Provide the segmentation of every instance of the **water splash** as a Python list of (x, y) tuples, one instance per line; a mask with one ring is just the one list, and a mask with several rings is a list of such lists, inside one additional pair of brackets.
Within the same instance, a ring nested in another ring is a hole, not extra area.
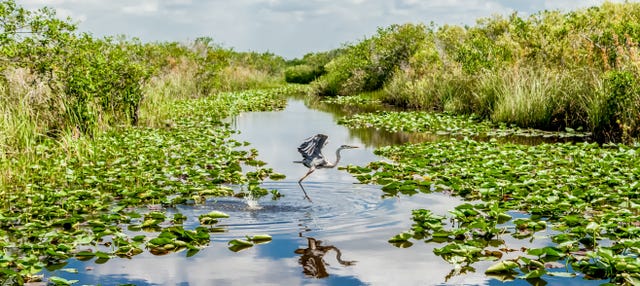
[(247, 209), (250, 210), (258, 210), (262, 209), (262, 207), (259, 203), (258, 199), (253, 196), (254, 195), (250, 193), (252, 192), (248, 192), (247, 195), (244, 196), (244, 200), (247, 205)]

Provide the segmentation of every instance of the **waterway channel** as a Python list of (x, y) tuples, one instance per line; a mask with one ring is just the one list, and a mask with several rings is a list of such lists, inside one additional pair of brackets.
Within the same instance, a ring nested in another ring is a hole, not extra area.
[[(179, 206), (167, 214), (178, 211), (189, 217), (184, 226), (197, 225), (197, 216), (215, 210), (229, 214), (230, 218), (222, 219), (218, 225), (225, 232), (213, 233), (210, 245), (191, 257), (182, 252), (158, 256), (145, 252), (130, 259), (113, 259), (103, 264), (92, 261), (83, 262), (73, 259), (64, 267), (82, 269), (79, 274), (67, 275), (59, 270), (46, 272), (71, 279), (78, 279), (80, 284), (118, 285), (123, 284), (146, 285), (500, 285), (506, 282), (485, 276), (484, 271), (495, 262), (479, 262), (473, 264), (474, 270), (459, 274), (451, 265), (433, 253), (433, 248), (439, 245), (419, 242), (408, 248), (399, 248), (387, 242), (390, 237), (411, 228), (411, 210), (419, 208), (428, 208), (436, 214), (444, 215), (462, 201), (442, 193), (420, 194), (409, 197), (382, 198), (381, 186), (361, 184), (345, 171), (338, 168), (317, 170), (302, 183), (313, 202), (305, 200), (297, 180), (308, 171), (304, 166), (292, 162), (301, 158), (296, 149), (305, 138), (320, 133), (328, 135), (329, 141), (324, 153), (332, 161), (335, 157), (334, 150), (341, 144), (357, 145), (361, 148), (343, 151), (341, 165), (364, 165), (372, 161), (386, 159), (372, 154), (376, 147), (413, 141), (407, 134), (395, 134), (367, 129), (352, 130), (337, 124), (338, 114), (310, 108), (302, 99), (290, 98), (284, 111), (243, 113), (231, 120), (231, 127), (238, 131), (234, 136), (236, 140), (250, 142), (248, 147), (259, 150), (259, 159), (268, 163), (268, 167), (287, 176), (284, 180), (263, 182), (262, 187), (271, 190), (276, 190), (284, 196), (275, 201), (268, 195), (255, 202), (240, 198), (214, 198), (201, 205)], [(258, 234), (270, 234), (273, 240), (236, 252), (228, 248), (229, 240)], [(585, 285), (590, 280), (551, 278), (545, 282), (569, 285)], [(526, 247), (540, 247), (544, 240), (518, 241)], [(511, 285), (530, 285), (529, 281), (517, 279), (507, 283)], [(245, 166), (247, 172), (253, 167)]]

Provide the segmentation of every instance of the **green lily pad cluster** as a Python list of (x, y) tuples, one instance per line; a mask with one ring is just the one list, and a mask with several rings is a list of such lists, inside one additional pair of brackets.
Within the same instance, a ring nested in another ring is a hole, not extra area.
[(173, 226), (164, 228), (158, 236), (149, 240), (146, 245), (150, 252), (156, 255), (162, 255), (170, 252), (174, 252), (183, 249), (188, 249), (187, 256), (191, 256), (199, 251), (199, 247), (207, 245), (209, 243), (210, 239), (209, 229), (205, 227), (198, 227), (193, 230), (189, 230), (185, 229), (181, 226)]
[[(80, 150), (65, 150), (53, 142), (42, 142), (37, 149), (38, 163), (29, 167), (25, 174), (10, 185), (3, 185), (0, 193), (0, 281), (28, 281), (44, 267), (52, 267), (73, 257), (105, 261), (114, 256), (130, 257), (142, 252), (144, 248), (157, 255), (186, 249), (190, 255), (209, 243), (209, 235), (218, 218), (211, 215), (199, 218), (201, 225), (189, 230), (182, 226), (185, 216), (178, 213), (169, 219), (162, 209), (180, 204), (201, 204), (207, 197), (240, 195), (226, 185), (233, 184), (257, 186), (265, 177), (282, 178), (279, 174), (257, 162), (257, 150), (245, 151), (238, 148), (247, 144), (230, 139), (233, 132), (222, 120), (227, 117), (248, 110), (278, 110), (286, 105), (285, 94), (298, 91), (296, 86), (282, 88), (223, 93), (208, 97), (179, 102), (174, 108), (172, 123), (163, 128), (129, 128), (97, 136)], [(243, 164), (252, 170), (243, 175)], [(154, 239), (147, 236), (155, 233), (160, 233)]]
[(489, 121), (483, 121), (474, 115), (451, 115), (443, 113), (439, 113), (420, 111), (404, 111), (400, 112), (390, 111), (385, 112), (367, 113), (356, 114), (351, 116), (340, 119), (338, 123), (345, 125), (352, 128), (377, 128), (392, 132), (421, 132), (439, 135), (460, 136), (499, 137), (515, 136), (532, 137), (558, 137), (562, 138), (569, 137), (583, 138), (592, 135), (588, 132), (584, 132), (569, 128), (562, 132), (552, 132), (534, 129), (522, 129), (515, 126), (508, 126), (504, 124), (495, 124)]
[[(533, 146), (493, 141), (483, 142), (467, 139), (451, 139), (436, 142), (399, 146), (381, 147), (376, 154), (390, 158), (394, 162), (373, 162), (365, 166), (348, 166), (347, 170), (362, 182), (382, 184), (385, 196), (410, 195), (420, 192), (444, 192), (476, 203), (466, 203), (457, 207), (446, 217), (436, 216), (426, 209), (414, 210), (413, 228), (391, 239), (397, 246), (408, 246), (411, 239), (447, 244), (434, 252), (449, 262), (467, 267), (478, 260), (496, 259), (514, 250), (500, 238), (508, 234), (517, 239), (541, 238), (533, 234), (544, 230), (551, 248), (544, 249), (542, 257), (527, 258), (543, 250), (528, 249), (523, 256), (512, 261), (518, 264), (522, 273), (519, 278), (530, 278), (552, 273), (544, 268), (534, 267), (530, 263), (562, 262), (592, 278), (608, 279), (616, 283), (630, 283), (640, 278), (640, 223), (640, 148), (624, 145), (601, 145), (590, 143), (541, 144)], [(525, 212), (528, 217), (512, 219), (509, 212)], [(448, 226), (447, 220), (454, 222)]]

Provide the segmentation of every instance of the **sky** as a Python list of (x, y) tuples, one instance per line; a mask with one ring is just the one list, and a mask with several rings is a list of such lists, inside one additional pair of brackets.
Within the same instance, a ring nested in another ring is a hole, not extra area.
[(142, 0), (135, 1), (125, 0), (16, 0), (18, 4), (27, 9), (35, 9), (47, 6), (56, 10), (60, 17), (71, 17), (73, 21), (78, 23), (80, 32), (89, 32), (97, 37), (119, 35), (139, 38), (145, 42), (188, 42), (200, 37), (211, 37), (217, 44), (240, 51), (271, 52), (289, 59), (298, 58), (307, 53), (331, 50), (348, 43), (355, 43), (376, 33), (377, 28), (395, 24), (414, 23), (464, 25), (474, 25), (477, 19), (497, 14), (508, 15), (516, 11), (523, 17), (542, 10), (557, 10), (565, 11), (600, 5), (604, 0), (577, 1), (573, 0), (493, 0), (489, 1), (477, 0), (306, 0)]

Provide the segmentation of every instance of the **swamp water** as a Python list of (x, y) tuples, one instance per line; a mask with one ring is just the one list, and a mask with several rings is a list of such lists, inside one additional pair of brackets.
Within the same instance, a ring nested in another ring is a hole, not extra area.
[[(185, 228), (198, 225), (197, 216), (216, 210), (231, 215), (217, 223), (225, 232), (213, 233), (210, 245), (189, 258), (185, 252), (174, 253), (158, 256), (145, 252), (130, 259), (115, 258), (103, 263), (70, 259), (64, 269), (77, 268), (80, 273), (67, 273), (61, 269), (45, 271), (46, 276), (54, 275), (68, 279), (79, 280), (77, 285), (89, 284), (112, 285), (128, 284), (139, 285), (502, 285), (502, 281), (485, 276), (484, 271), (496, 262), (477, 262), (472, 265), (476, 270), (456, 275), (453, 266), (434, 254), (433, 249), (441, 245), (418, 242), (407, 248), (398, 248), (387, 242), (390, 237), (411, 228), (411, 209), (427, 208), (442, 216), (462, 202), (458, 199), (439, 193), (383, 198), (379, 185), (362, 185), (344, 170), (332, 169), (317, 170), (302, 183), (314, 203), (306, 201), (297, 181), (308, 169), (292, 162), (301, 158), (296, 149), (304, 139), (317, 133), (328, 134), (330, 143), (323, 150), (330, 161), (335, 159), (334, 150), (341, 144), (357, 145), (362, 148), (343, 151), (340, 166), (353, 165), (365, 165), (369, 162), (385, 159), (372, 154), (375, 147), (413, 141), (405, 135), (363, 129), (351, 130), (336, 124), (337, 116), (333, 113), (309, 109), (302, 100), (290, 99), (285, 111), (244, 113), (233, 119), (232, 126), (239, 131), (235, 139), (252, 143), (247, 147), (259, 150), (258, 159), (267, 162), (267, 166), (287, 176), (284, 180), (263, 182), (262, 188), (275, 189), (285, 197), (272, 201), (269, 195), (257, 201), (235, 198), (215, 198), (196, 206), (180, 206), (176, 209), (166, 209), (168, 217), (178, 210), (189, 218), (184, 223)], [(228, 241), (258, 234), (270, 234), (273, 240), (236, 252), (228, 248)], [(546, 283), (570, 285), (599, 284), (603, 281), (586, 281), (581, 278), (569, 279), (547, 277)], [(504, 239), (511, 245), (530, 247), (544, 247), (545, 239), (516, 240), (505, 234)], [(516, 285), (531, 285), (529, 281), (518, 279), (505, 284)], [(251, 171), (253, 167), (244, 166), (245, 171)]]

